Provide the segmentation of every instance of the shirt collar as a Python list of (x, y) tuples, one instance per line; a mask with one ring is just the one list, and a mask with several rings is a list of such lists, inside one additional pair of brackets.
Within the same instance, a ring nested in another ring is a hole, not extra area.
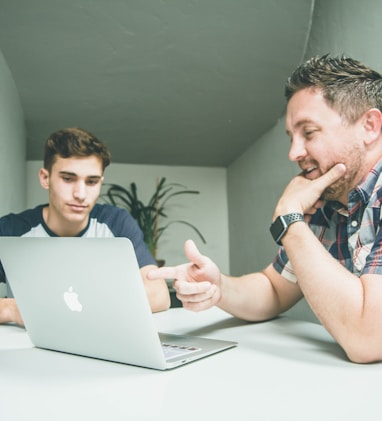
[(368, 203), (375, 189), (376, 184), (381, 176), (382, 170), (382, 157), (368, 173), (360, 182), (355, 188), (354, 190), (349, 193), (349, 202), (352, 194), (353, 195), (356, 191), (364, 203)]

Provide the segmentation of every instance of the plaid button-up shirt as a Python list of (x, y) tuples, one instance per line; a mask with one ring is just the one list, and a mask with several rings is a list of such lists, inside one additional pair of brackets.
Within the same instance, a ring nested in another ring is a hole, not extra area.
[[(368, 273), (377, 274), (382, 274), (382, 241), (381, 218), (382, 188), (382, 158), (353, 191), (349, 193), (349, 201), (347, 209), (337, 202), (328, 202), (314, 214), (309, 224), (313, 232), (330, 254), (351, 272), (358, 276)], [(273, 263), (276, 270), (287, 279), (293, 282), (297, 282), (285, 250), (281, 247), (278, 254)]]

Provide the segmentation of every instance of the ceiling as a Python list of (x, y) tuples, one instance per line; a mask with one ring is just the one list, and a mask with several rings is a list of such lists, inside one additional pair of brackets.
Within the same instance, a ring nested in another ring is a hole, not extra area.
[(91, 131), (109, 146), (114, 162), (144, 164), (206, 166), (227, 166), (260, 136), (272, 127), (284, 111), (283, 85), (289, 74), (302, 59), (310, 28), (313, 0), (48, 0), (0, 0), (0, 48), (10, 68), (18, 88), (26, 120), (28, 160), (41, 160), (44, 141), (51, 132), (66, 127), (79, 126)]

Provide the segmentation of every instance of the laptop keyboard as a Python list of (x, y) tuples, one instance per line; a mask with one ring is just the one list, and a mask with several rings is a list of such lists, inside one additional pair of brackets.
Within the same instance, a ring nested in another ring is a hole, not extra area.
[(162, 347), (164, 354), (166, 360), (169, 359), (177, 357), (191, 353), (202, 350), (200, 348), (187, 346), (177, 345), (166, 343), (162, 343)]

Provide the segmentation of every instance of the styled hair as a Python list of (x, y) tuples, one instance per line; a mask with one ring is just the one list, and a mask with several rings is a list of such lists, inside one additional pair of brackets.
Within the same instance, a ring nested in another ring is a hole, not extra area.
[(285, 88), (285, 96), (288, 102), (294, 94), (303, 89), (310, 88), (321, 92), (328, 105), (333, 109), (337, 111), (342, 118), (351, 124), (355, 122), (370, 108), (378, 108), (382, 113), (382, 75), (356, 60), (344, 56), (332, 57), (328, 55), (318, 56), (312, 58), (299, 66), (292, 74), (287, 81)]
[(81, 128), (67, 128), (55, 132), (50, 135), (45, 144), (44, 159), (44, 168), (50, 172), (55, 161), (58, 156), (63, 158), (76, 157), (85, 157), (94, 155), (102, 159), (103, 170), (110, 164), (111, 158), (110, 152), (104, 144), (91, 133)]

